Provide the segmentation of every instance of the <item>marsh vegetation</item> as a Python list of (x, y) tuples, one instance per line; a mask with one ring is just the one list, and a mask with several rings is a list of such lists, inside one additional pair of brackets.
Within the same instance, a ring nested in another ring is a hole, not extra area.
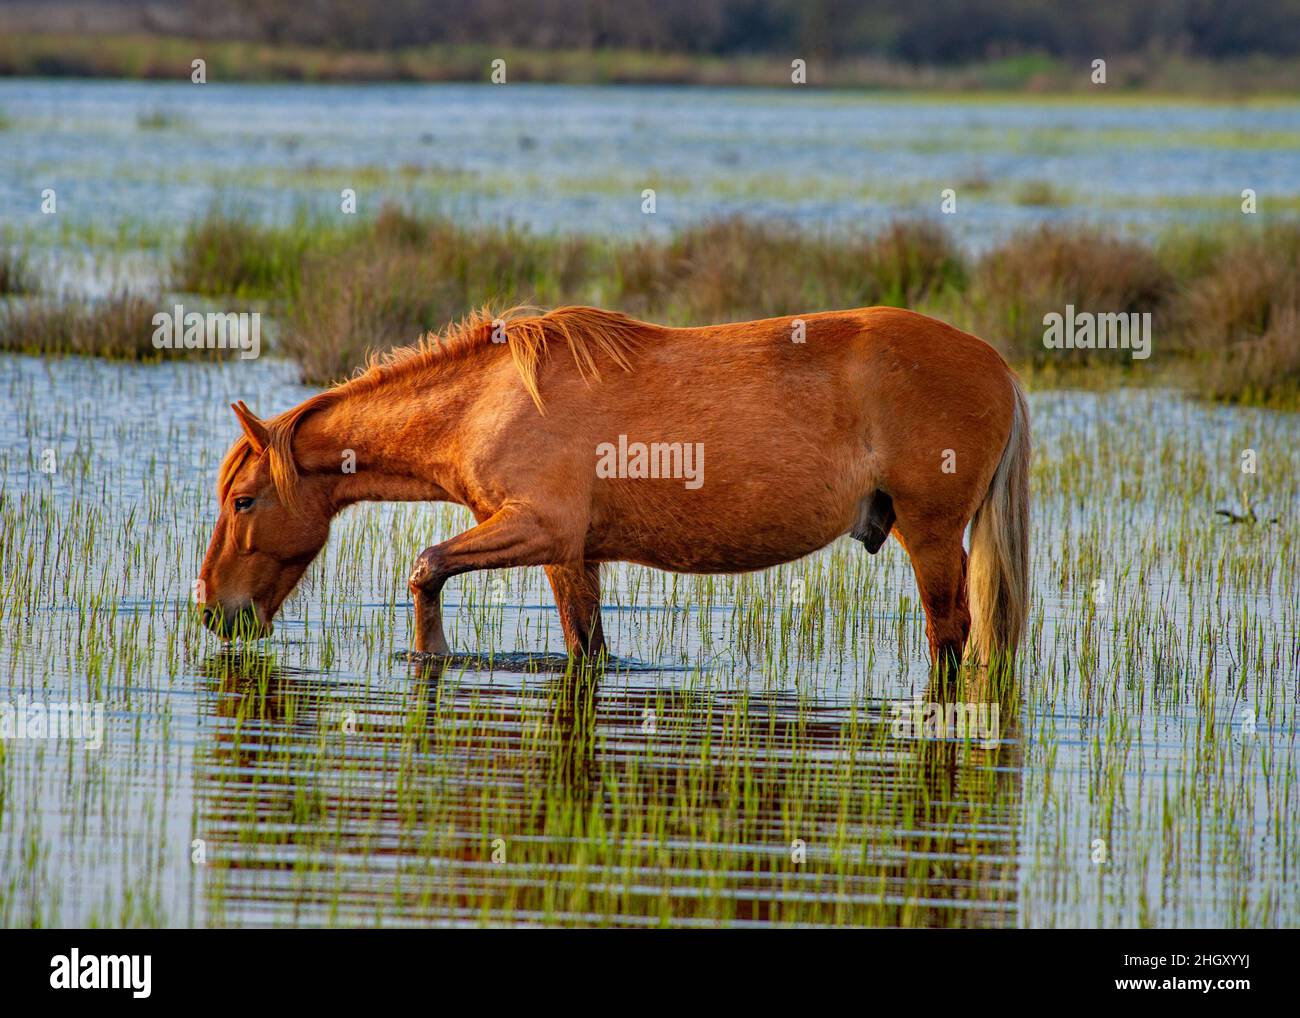
[[(553, 924), (579, 925), (1294, 926), (1300, 923), (1300, 751), (1299, 428), (1294, 411), (1300, 374), (1295, 107), (887, 101), (848, 95), (559, 89), (303, 89), (0, 82), (7, 161), (0, 182), (13, 213), (0, 249), (0, 703), (102, 703), (103, 741), (0, 739), (0, 923), (7, 926)], [(419, 550), (468, 526), (467, 512), (440, 506), (358, 506), (346, 512), (269, 638), (224, 649), (194, 618), (193, 585), (215, 517), (216, 467), (236, 433), (232, 399), (271, 415), (354, 370), (369, 350), (404, 343), (481, 305), (592, 303), (679, 325), (874, 303), (904, 304), (949, 320), (994, 342), (1029, 381), (1034, 435), (1031, 628), (1014, 682), (965, 677), (954, 698), (998, 709), (997, 733), (916, 738), (897, 723), (934, 698), (914, 574), (893, 540), (875, 557), (847, 538), (798, 563), (755, 575), (687, 577), (616, 565), (605, 571), (605, 633), (621, 655), (595, 676), (572, 672), (541, 570), (457, 577), (444, 594), (449, 641), (470, 652), (434, 670), (410, 662), (412, 608), (404, 579)], [(267, 357), (191, 357), (153, 348), (151, 315), (179, 301), (267, 315)], [(1043, 315), (1066, 308), (1152, 314), (1152, 357), (1045, 350)], [(31, 188), (54, 168), (59, 212), (44, 215)], [(1243, 179), (1260, 187), (1260, 215), (1241, 213)], [(956, 184), (960, 212), (935, 214), (940, 188)], [(359, 189), (361, 215), (338, 214), (345, 187)], [(657, 216), (640, 213), (642, 187), (658, 189)]]
[[(445, 593), (450, 642), (477, 654), (430, 673), (399, 659), (410, 644), (411, 608), (402, 578), (419, 549), (466, 526), (463, 510), (381, 505), (348, 511), (271, 639), (224, 652), (190, 612), (191, 585), (213, 520), (212, 476), (234, 426), (224, 402), (235, 389), (257, 407), (286, 407), (306, 394), (285, 362), (136, 365), (97, 359), (0, 358), (4, 417), (0, 511), (0, 647), (9, 699), (104, 701), (105, 747), (6, 740), (0, 818), (0, 920), (6, 925), (545, 923), (651, 925), (776, 923), (940, 925), (1296, 925), (1290, 875), (1300, 862), (1300, 749), (1297, 745), (1297, 443), (1291, 414), (1197, 404), (1168, 392), (1037, 392), (1032, 628), (1016, 683), (959, 694), (1000, 708), (997, 738), (911, 739), (896, 726), (914, 702), (930, 699), (922, 618), (907, 557), (892, 542), (874, 558), (848, 539), (800, 563), (757, 575), (690, 578), (623, 566), (607, 569), (606, 633), (623, 656), (593, 681), (555, 670), (560, 631), (540, 569), (461, 577)], [(1229, 524), (1213, 511), (1246, 500), (1261, 508), (1259, 523)], [(57, 471), (41, 472), (43, 449), (56, 450)], [(1242, 471), (1244, 449), (1255, 451), (1257, 472)]]

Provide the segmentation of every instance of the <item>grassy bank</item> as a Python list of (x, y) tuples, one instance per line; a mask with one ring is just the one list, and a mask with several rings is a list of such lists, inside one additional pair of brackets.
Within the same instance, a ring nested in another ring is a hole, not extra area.
[[(264, 303), (276, 323), (276, 351), (298, 362), (304, 380), (319, 385), (345, 377), (363, 363), (368, 352), (410, 342), (484, 305), (580, 303), (611, 307), (672, 326), (739, 320), (876, 304), (904, 306), (934, 315), (987, 339), (1021, 370), (1045, 384), (1178, 384), (1215, 399), (1289, 407), (1300, 405), (1300, 223), (1214, 233), (1180, 231), (1149, 246), (1084, 227), (1042, 227), (1020, 233), (975, 258), (964, 254), (944, 230), (929, 222), (899, 222), (879, 232), (821, 234), (739, 219), (702, 224), (661, 240), (616, 241), (584, 236), (543, 236), (512, 228), (470, 228), (389, 208), (349, 229), (303, 221), (271, 228), (219, 211), (193, 224), (173, 258), (165, 289), (215, 302)], [(69, 310), (32, 298), (0, 310), (0, 348), (33, 352), (99, 352), (115, 356), (148, 356), (147, 301), (121, 299)], [(1150, 356), (1136, 359), (1129, 350), (1047, 349), (1043, 316), (1067, 310), (1097, 314), (1150, 314)]]
[[(506, 60), (507, 81), (588, 84), (642, 83), (735, 86), (790, 86), (794, 55), (723, 57), (619, 49), (549, 50), (483, 45), (433, 45), (393, 50), (355, 50), (155, 36), (10, 32), (0, 35), (0, 76), (60, 76), (189, 80), (193, 59), (206, 60), (208, 81), (405, 82), (488, 81), (494, 59)], [(823, 59), (806, 53), (806, 82), (815, 87), (953, 91), (993, 91), (1104, 94), (1092, 82), (1090, 64), (1031, 54), (946, 67), (921, 66), (878, 58)], [(1300, 92), (1300, 67), (1293, 61), (1259, 56), (1217, 62), (1146, 53), (1109, 56), (1107, 92), (1135, 92), (1220, 98)]]

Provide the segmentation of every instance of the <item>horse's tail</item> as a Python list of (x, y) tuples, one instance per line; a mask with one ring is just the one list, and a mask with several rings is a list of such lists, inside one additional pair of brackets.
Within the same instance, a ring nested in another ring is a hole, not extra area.
[(1028, 604), (1029, 537), (1029, 463), (1031, 451), (1030, 428), (1027, 401), (1019, 382), (1012, 376), (1015, 399), (1010, 435), (983, 500), (972, 518), (968, 570), (968, 600), (971, 616), (971, 626), (967, 648), (967, 661), (983, 665), (1012, 660), (1025, 628)]

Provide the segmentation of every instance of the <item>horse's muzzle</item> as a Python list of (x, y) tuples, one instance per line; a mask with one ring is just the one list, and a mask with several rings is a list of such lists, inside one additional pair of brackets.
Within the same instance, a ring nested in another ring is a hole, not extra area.
[(201, 619), (203, 626), (226, 641), (240, 637), (252, 639), (268, 635), (272, 629), (271, 625), (262, 623), (254, 606), (249, 602), (235, 610), (227, 612), (221, 605), (204, 605), (201, 611)]

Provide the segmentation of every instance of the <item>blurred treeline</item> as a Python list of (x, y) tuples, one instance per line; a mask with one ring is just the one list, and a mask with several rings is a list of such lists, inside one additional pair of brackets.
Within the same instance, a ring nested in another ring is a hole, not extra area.
[(871, 57), (926, 64), (952, 64), (1033, 52), (1079, 58), (1150, 52), (1210, 60), (1231, 59), (1256, 54), (1283, 56), (1300, 54), (1300, 0), (839, 0), (175, 0), (166, 4), (151, 0), (0, 0), (0, 22), (25, 30), (144, 30), (164, 35), (236, 39), (269, 44), (382, 50), (431, 44), (495, 45), (524, 49), (621, 49), (718, 56), (757, 54), (840, 58)]

